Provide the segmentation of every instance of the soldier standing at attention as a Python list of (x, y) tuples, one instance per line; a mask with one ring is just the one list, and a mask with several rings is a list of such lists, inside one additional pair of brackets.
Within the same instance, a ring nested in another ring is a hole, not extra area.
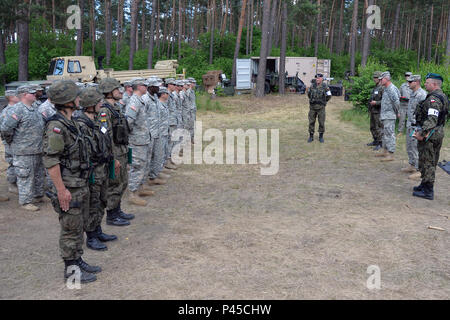
[(434, 196), (435, 171), (439, 159), (440, 151), (444, 137), (444, 127), (449, 110), (449, 102), (448, 98), (441, 89), (443, 81), (442, 75), (431, 73), (426, 76), (425, 88), (428, 94), (425, 100), (417, 106), (415, 114), (416, 118), (416, 125), (418, 129), (413, 136), (418, 140), (419, 162), (419, 166), (421, 173), (422, 180), (420, 185), (414, 188), (413, 196), (433, 200)]
[(48, 193), (51, 197), (53, 208), (59, 215), (59, 220), (61, 228), (59, 243), (61, 256), (65, 264), (64, 279), (68, 279), (73, 273), (80, 270), (80, 283), (96, 281), (95, 273), (101, 272), (101, 268), (87, 264), (82, 258), (83, 252), (83, 234), (84, 223), (89, 214), (89, 192), (88, 181), (90, 168), (88, 147), (77, 123), (72, 119), (72, 115), (79, 103), (79, 89), (73, 81), (63, 80), (52, 85), (49, 90), (51, 94), (53, 103), (58, 110), (56, 114), (49, 118), (44, 131), (43, 144), (44, 151), (43, 162), (48, 171), (53, 183), (52, 190)]
[(332, 94), (329, 88), (323, 81), (323, 74), (316, 74), (315, 79), (315, 83), (313, 83), (308, 91), (308, 97), (310, 100), (310, 109), (308, 117), (309, 119), (309, 130), (310, 136), (307, 143), (311, 143), (314, 139), (315, 126), (316, 118), (318, 118), (319, 126), (319, 139), (320, 143), (324, 143), (323, 137), (325, 130), (325, 123), (326, 113), (325, 108), (327, 103), (331, 98)]
[(8, 113), (2, 124), (2, 134), (6, 142), (10, 144), (13, 157), (13, 164), (17, 179), (17, 183), (19, 194), (19, 203), (23, 209), (30, 211), (37, 211), (40, 209), (32, 203), (38, 203), (43, 201), (44, 191), (44, 172), (42, 162), (42, 138), (44, 127), (44, 122), (37, 109), (32, 107), (35, 100), (35, 90), (30, 86), (25, 85), (18, 88), (17, 92), (20, 102), (14, 105)]
[[(6, 173), (7, 177), (8, 185), (8, 191), (11, 193), (18, 194), (17, 181), (15, 170), (13, 164), (13, 155), (11, 150), (11, 146), (4, 140), (2, 135), (2, 141), (4, 145), (5, 151), (5, 160), (8, 164), (8, 168)], [(0, 129), (3, 122), (9, 114), (7, 113), (12, 109), (14, 105), (20, 101), (17, 95), (17, 90), (6, 90), (5, 93), (5, 97), (7, 100), (8, 104), (2, 111), (0, 117)], [(4, 201), (8, 201), (10, 199), (6, 196)]]
[(410, 72), (406, 72), (405, 74), (405, 78), (406, 82), (404, 82), (401, 86), (399, 90), (400, 92), (400, 105), (398, 119), (399, 117), (398, 136), (399, 136), (404, 132), (405, 124), (408, 108), (408, 103), (410, 98), (411, 90), (408, 83), (409, 77), (413, 74)]
[(393, 157), (396, 147), (395, 125), (400, 103), (400, 94), (398, 89), (391, 81), (391, 77), (389, 72), (383, 72), (380, 77), (381, 83), (383, 85), (384, 89), (382, 97), (380, 118), (383, 125), (383, 152), (377, 154), (374, 156), (384, 158), (380, 161), (393, 161), (395, 157)]
[(131, 81), (127, 81), (123, 83), (125, 84), (124, 85), (125, 93), (124, 91), (122, 100), (125, 105), (125, 107), (128, 102), (128, 101), (133, 94), (133, 90), (132, 88)]
[(196, 98), (195, 89), (196, 83), (195, 79), (191, 78), (188, 79), (188, 84), (189, 88), (188, 90), (188, 94), (190, 101), (190, 114), (189, 118), (190, 118), (189, 128), (191, 136), (191, 141), (194, 145), (195, 124), (196, 120), (196, 108), (197, 110), (196, 102)]
[(421, 75), (411, 75), (408, 81), (411, 91), (410, 99), (409, 100), (407, 113), (406, 136), (406, 148), (408, 156), (409, 162), (409, 166), (400, 170), (403, 172), (408, 173), (412, 173), (408, 178), (413, 180), (420, 179), (421, 175), (419, 169), (418, 152), (417, 141), (412, 135), (414, 131), (412, 124), (415, 124), (415, 117), (414, 113), (418, 104), (425, 100), (427, 94), (426, 91), (421, 88)]
[(38, 110), (38, 111), (43, 117), (45, 122), (49, 118), (56, 113), (56, 110), (53, 104), (50, 99), (49, 87), (46, 88), (47, 96), (48, 97), (46, 101), (39, 105)]
[(128, 101), (125, 113), (130, 129), (129, 141), (129, 145), (132, 151), (132, 162), (130, 166), (129, 177), (129, 188), (131, 193), (129, 199), (130, 203), (140, 206), (146, 206), (147, 202), (139, 196), (150, 196), (155, 193), (148, 189), (145, 184), (147, 180), (149, 163), (151, 159), (151, 137), (148, 118), (148, 107), (144, 102), (143, 97), (147, 92), (147, 82), (143, 79), (136, 79), (132, 82), (133, 94)]
[(100, 128), (99, 115), (99, 111), (102, 105), (103, 95), (98, 92), (95, 88), (89, 87), (81, 91), (80, 98), (80, 105), (83, 111), (77, 111), (73, 118), (78, 123), (81, 133), (89, 140), (90, 156), (90, 162), (94, 168), (89, 179), (89, 189), (90, 193), (89, 210), (88, 218), (84, 222), (84, 229), (87, 235), (86, 246), (91, 249), (100, 251), (107, 250), (107, 246), (102, 243), (103, 242), (116, 240), (118, 236), (105, 234), (101, 230), (101, 222), (103, 218), (107, 204), (107, 196), (109, 173), (108, 165), (112, 160), (112, 143), (106, 128)]
[(113, 156), (114, 156), (113, 165), (110, 166), (110, 178), (108, 187), (107, 206), (107, 225), (124, 226), (131, 224), (128, 220), (134, 219), (134, 215), (123, 212), (121, 208), (121, 201), (126, 189), (128, 185), (128, 172), (127, 168), (128, 158), (128, 141), (129, 129), (127, 121), (122, 111), (122, 104), (119, 102), (122, 98), (122, 94), (119, 89), (121, 84), (115, 79), (111, 78), (104, 78), (98, 86), (100, 93), (104, 94), (105, 101), (100, 111), (100, 125), (107, 130), (112, 142)]
[(382, 88), (379, 78), (381, 74), (380, 70), (373, 73), (373, 79), (375, 83), (375, 87), (372, 91), (369, 101), (370, 124), (370, 128), (373, 138), (373, 142), (367, 144), (367, 146), (375, 146), (374, 151), (381, 149), (382, 145), (382, 124), (380, 119), (381, 103), (383, 91), (383, 86)]
[(178, 168), (171, 160), (171, 154), (175, 143), (172, 139), (172, 133), (176, 130), (178, 125), (177, 108), (177, 97), (174, 93), (175, 89), (175, 80), (172, 78), (166, 80), (166, 85), (169, 93), (169, 97), (167, 102), (167, 106), (169, 111), (169, 120), (168, 153), (168, 159), (165, 168), (175, 170)]

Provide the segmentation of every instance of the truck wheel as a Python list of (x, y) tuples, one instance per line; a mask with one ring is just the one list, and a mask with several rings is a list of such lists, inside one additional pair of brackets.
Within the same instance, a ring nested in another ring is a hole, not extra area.
[(265, 82), (264, 91), (265, 94), (269, 94), (271, 91), (270, 84), (267, 82)]

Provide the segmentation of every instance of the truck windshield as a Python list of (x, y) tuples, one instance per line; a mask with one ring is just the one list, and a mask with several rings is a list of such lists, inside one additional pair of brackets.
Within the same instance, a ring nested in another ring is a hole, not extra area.
[(67, 71), (70, 73), (81, 73), (81, 69), (80, 62), (78, 61), (73, 61), (69, 60), (68, 63), (68, 67)]
[(63, 75), (64, 67), (64, 60), (60, 59), (59, 60), (55, 60), (51, 61), (51, 62), (49, 70), (48, 75)]

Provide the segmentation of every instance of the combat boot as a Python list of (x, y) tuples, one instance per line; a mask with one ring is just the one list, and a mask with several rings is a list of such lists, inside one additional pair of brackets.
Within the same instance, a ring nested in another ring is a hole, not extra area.
[(101, 226), (97, 226), (96, 230), (95, 231), (97, 235), (97, 237), (100, 241), (105, 242), (117, 240), (117, 236), (113, 235), (110, 235), (103, 233)]
[(409, 176), (408, 179), (413, 180), (421, 180), (421, 172), (418, 171), (414, 173)]
[(68, 269), (70, 266), (74, 266), (80, 270), (80, 283), (87, 283), (92, 282), (97, 280), (97, 278), (94, 274), (84, 271), (78, 264), (78, 260), (64, 260), (65, 265), (64, 274), (64, 281), (68, 281), (66, 280), (73, 274), (77, 272), (73, 269), (71, 273), (68, 273)]
[(107, 210), (107, 217), (106, 222), (108, 225), (121, 226), (126, 226), (130, 225), (130, 222), (119, 217), (118, 207), (117, 209)]
[(408, 173), (415, 173), (416, 171), (416, 170), (415, 166), (411, 165), (408, 165), (410, 166), (401, 169), (401, 172)]
[(86, 242), (86, 246), (91, 249), (93, 250), (100, 251), (106, 251), (108, 247), (101, 242), (99, 240), (97, 237), (97, 232), (93, 231), (94, 232), (86, 232), (86, 237), (87, 235)]
[(177, 170), (178, 168), (175, 164), (171, 163), (170, 159), (168, 162), (167, 160), (167, 164), (166, 162), (165, 168), (172, 170)]
[(9, 201), (9, 197), (2, 195), (0, 195), (0, 202), (5, 202)]
[(413, 192), (413, 196), (423, 198), (429, 200), (434, 200), (434, 190), (433, 185), (429, 184), (425, 184), (421, 185), (423, 186), (421, 191), (415, 191)]
[(377, 144), (377, 142), (375, 141), (373, 141), (369, 143), (366, 145), (371, 147), (372, 146), (376, 146)]
[(137, 191), (139, 196), (143, 197), (154, 196), (155, 193), (149, 187), (145, 186), (141, 186), (139, 190)]
[(158, 177), (159, 178), (164, 179), (162, 180), (166, 180), (170, 178), (171, 176), (167, 174), (161, 173), (160, 173)]
[(162, 179), (156, 178), (154, 179), (149, 179), (148, 182), (149, 185), (163, 185), (167, 183), (167, 181)]
[(133, 204), (139, 206), (145, 206), (147, 205), (147, 201), (143, 200), (145, 199), (140, 198), (138, 190), (134, 192), (130, 192), (129, 198), (128, 200), (130, 204)]
[(420, 185), (413, 188), (413, 191), (422, 191), (423, 189), (423, 185), (421, 182)]
[(121, 208), (121, 204), (119, 201), (118, 213), (119, 211), (119, 217), (122, 219), (127, 220), (131, 220), (135, 218), (135, 215), (131, 214), (128, 214), (124, 212)]
[(380, 142), (378, 142), (373, 149), (373, 151), (377, 151), (381, 149), (382, 147), (382, 143)]
[(31, 203), (22, 205), (23, 210), (31, 211), (33, 212), (41, 210), (38, 208), (40, 207), (38, 207)]
[(307, 141), (308, 143), (312, 143), (314, 140), (314, 133), (310, 133), (310, 136), (308, 140)]
[(101, 267), (97, 266), (92, 266), (87, 263), (80, 257), (77, 261), (78, 265), (82, 271), (88, 272), (89, 273), (94, 274), (98, 273), (102, 271)]
[(387, 157), (389, 152), (385, 149), (382, 149), (384, 150), (380, 152), (376, 154), (375, 153), (375, 157)]
[(320, 143), (324, 143), (324, 138), (323, 137), (324, 133), (319, 133), (319, 141)]
[(384, 158), (379, 161), (384, 162), (394, 161), (395, 160), (394, 155), (394, 153), (390, 152), (388, 152), (388, 153)]

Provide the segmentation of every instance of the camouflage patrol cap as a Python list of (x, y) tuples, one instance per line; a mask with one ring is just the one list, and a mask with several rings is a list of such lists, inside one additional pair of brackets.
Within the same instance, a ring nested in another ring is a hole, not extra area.
[(30, 85), (22, 85), (17, 88), (17, 94), (29, 93), (33, 94), (37, 91)]
[(412, 72), (405, 72), (404, 76), (405, 74), (405, 77), (408, 77), (412, 75)]
[(169, 92), (167, 88), (165, 87), (160, 87), (159, 90), (159, 94), (163, 94), (164, 93), (169, 94)]
[(69, 80), (63, 80), (56, 82), (50, 86), (49, 91), (49, 96), (52, 103), (62, 105), (75, 101), (80, 92), (79, 88), (73, 81)]
[(98, 89), (99, 87), (99, 92), (100, 92), (104, 94), (109, 93), (121, 87), (120, 82), (113, 78), (104, 78), (100, 83)]
[(95, 88), (94, 87), (90, 87), (82, 90), (80, 94), (80, 105), (85, 108), (91, 107), (96, 105), (103, 99), (103, 95)]
[(161, 86), (162, 85), (162, 81), (161, 83), (157, 78), (149, 78), (148, 81), (148, 86), (157, 87)]
[(131, 87), (132, 85), (131, 81), (125, 81), (123, 84), (124, 87)]
[(390, 77), (391, 75), (389, 71), (386, 71), (382, 73), (381, 74), (379, 77), (380, 80), (386, 77)]
[(180, 86), (180, 87), (184, 86), (184, 84), (182, 80), (176, 80), (175, 83), (176, 86)]
[(147, 80), (146, 80), (142, 78), (137, 78), (132, 80), (132, 85), (135, 86), (141, 85), (146, 86), (148, 86), (148, 84)]
[(42, 91), (44, 90), (40, 85), (36, 84), (31, 84), (30, 87), (31, 87), (36, 91)]
[(421, 80), (421, 76), (419, 75), (413, 75), (409, 76), (409, 77), (407, 81), (410, 82), (418, 82), (416, 81), (420, 82)]
[(5, 93), (5, 97), (10, 97), (15, 96), (17, 95), (17, 91), (15, 90), (6, 90)]
[(175, 85), (176, 80), (173, 78), (167, 78), (169, 79), (165, 79), (165, 84), (168, 85), (170, 84)]
[(380, 71), (375, 71), (373, 74), (373, 78), (377, 78), (377, 79), (381, 76), (382, 72)]

